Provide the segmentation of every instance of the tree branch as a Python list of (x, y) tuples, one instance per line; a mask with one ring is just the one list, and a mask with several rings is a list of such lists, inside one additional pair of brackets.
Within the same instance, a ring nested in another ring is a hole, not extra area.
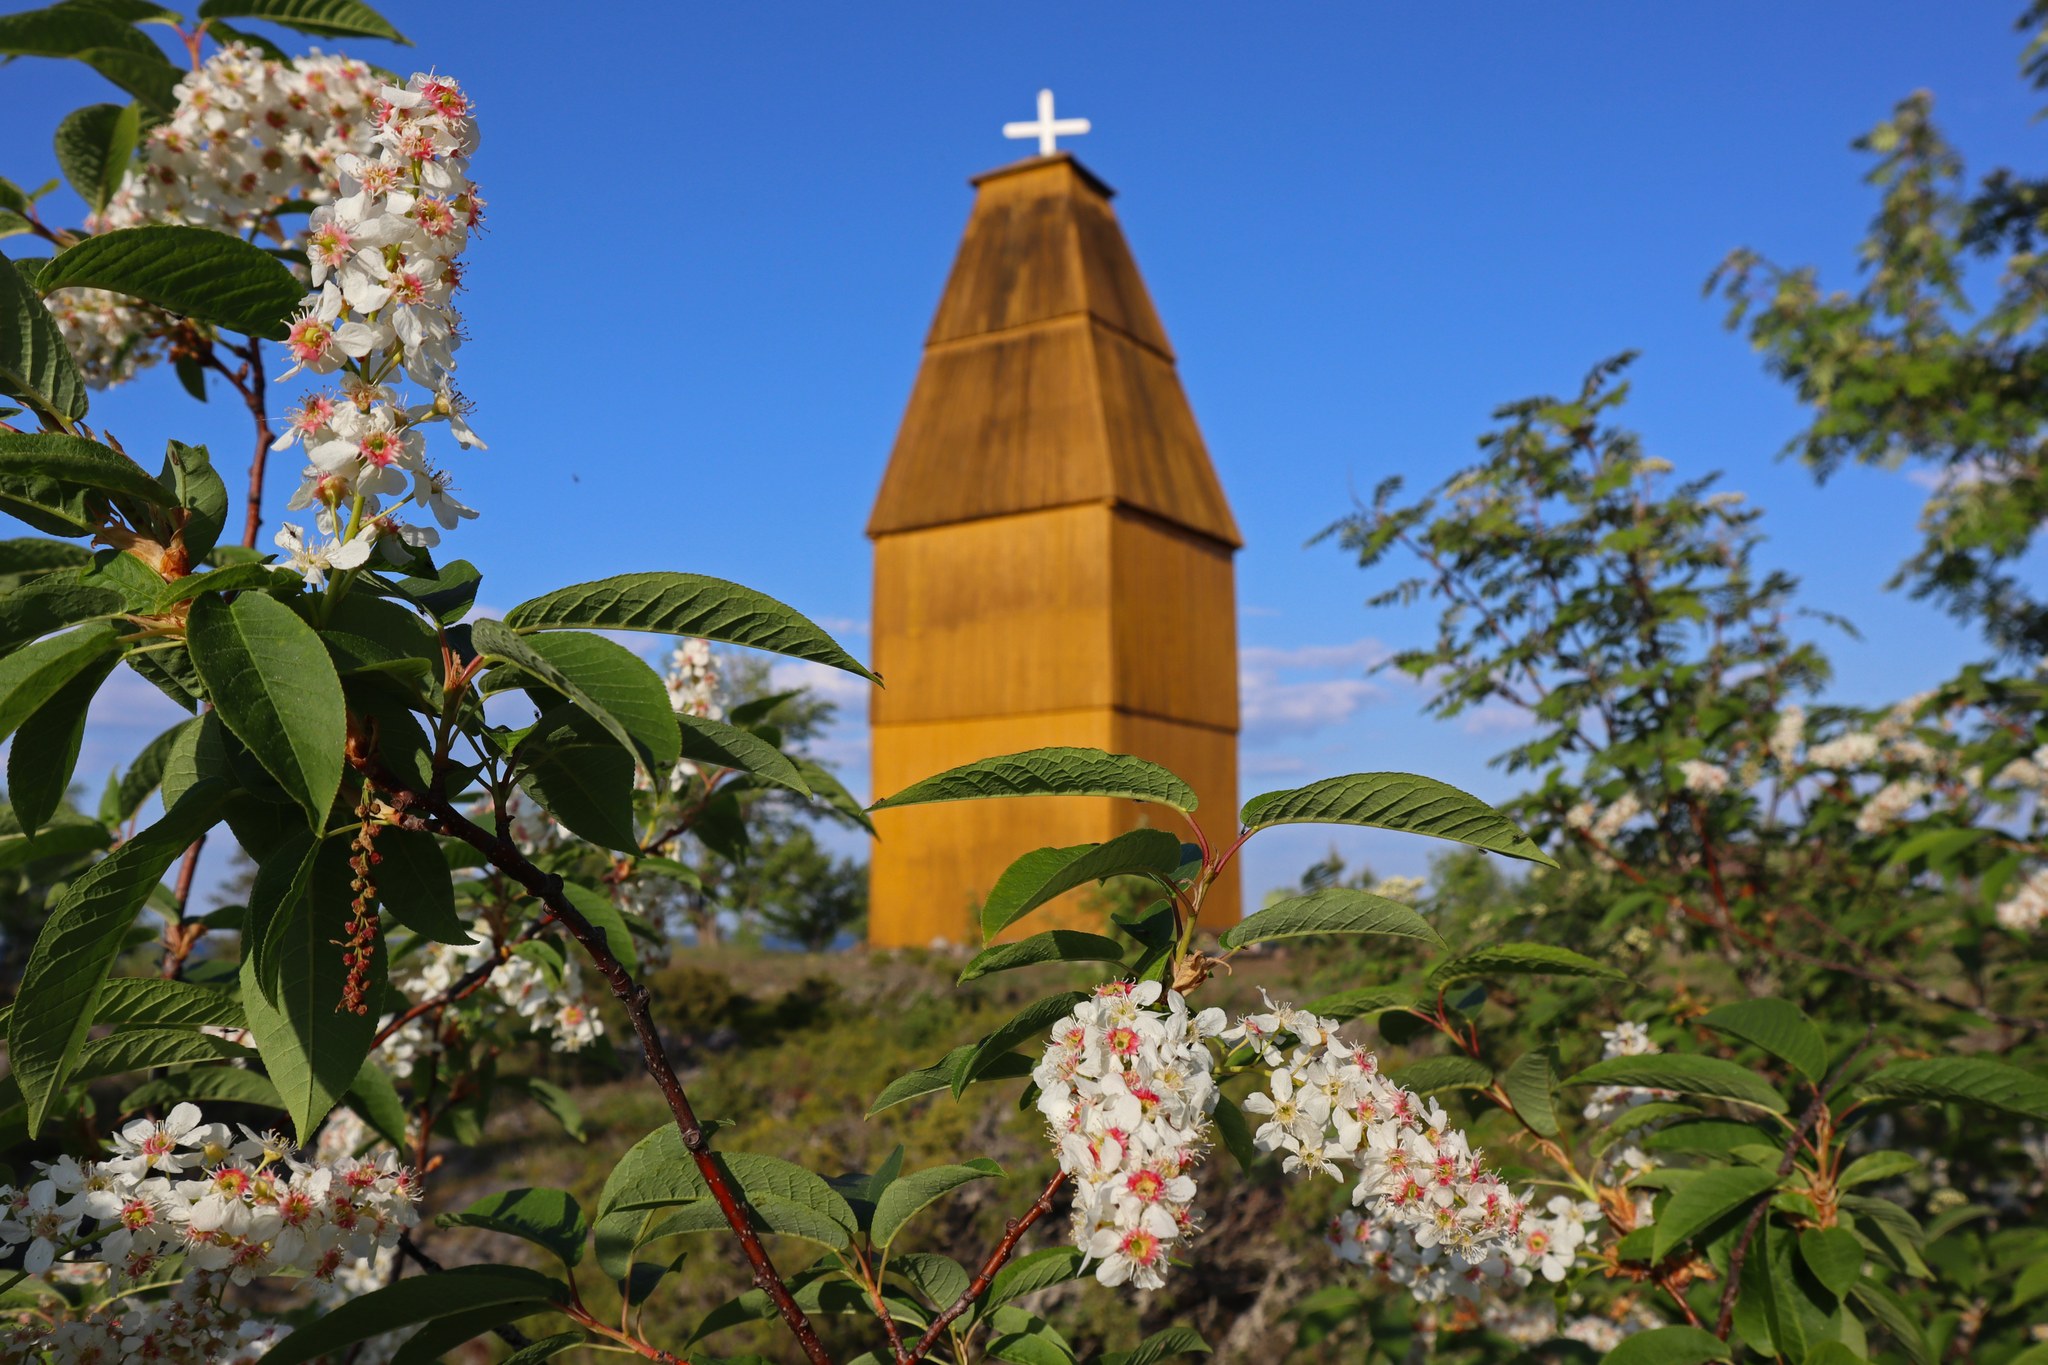
[(986, 1291), (997, 1273), (1011, 1256), (1025, 1232), (1041, 1217), (1050, 1211), (1055, 1196), (1067, 1178), (1064, 1171), (1056, 1174), (1022, 1217), (1007, 1223), (1005, 1236), (990, 1255), (965, 1291), (935, 1319), (908, 1356), (908, 1365), (914, 1365), (925, 1357), (944, 1331)]
[(670, 1062), (652, 1020), (647, 989), (635, 981), (599, 932), (564, 895), (562, 878), (539, 871), (510, 841), (479, 827), (444, 797), (409, 786), (387, 771), (372, 756), (351, 746), (350, 762), (382, 790), (393, 793), (392, 805), (403, 815), (412, 807), (431, 812), (444, 834), (467, 843), (538, 899), (583, 947), (628, 1014), (641, 1045), (645, 1067), (663, 1093), (679, 1133), (753, 1269), (755, 1284), (768, 1295), (812, 1365), (832, 1365), (831, 1357), (775, 1267), (753, 1227), (741, 1197), (710, 1150), (699, 1121)]

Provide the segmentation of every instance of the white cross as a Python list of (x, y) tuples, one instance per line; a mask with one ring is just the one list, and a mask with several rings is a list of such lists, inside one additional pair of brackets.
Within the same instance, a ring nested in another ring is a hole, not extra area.
[(1041, 89), (1037, 98), (1038, 119), (1034, 122), (1008, 122), (1003, 127), (1004, 137), (1012, 139), (1037, 138), (1041, 155), (1053, 155), (1057, 150), (1056, 139), (1060, 136), (1076, 136), (1087, 133), (1092, 129), (1088, 119), (1055, 119), (1054, 114), (1054, 95), (1049, 89)]

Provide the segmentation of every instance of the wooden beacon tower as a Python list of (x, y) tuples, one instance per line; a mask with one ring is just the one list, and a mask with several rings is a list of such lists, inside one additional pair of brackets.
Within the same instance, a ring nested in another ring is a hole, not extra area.
[[(1212, 842), (1234, 836), (1239, 723), (1233, 558), (1242, 541), (1175, 371), (1173, 353), (1109, 204), (1112, 191), (1066, 152), (1029, 159), (983, 174), (867, 530), (875, 546), (873, 663), (887, 685), (871, 694), (874, 793), (880, 797), (962, 762), (1048, 745), (1080, 745), (1136, 754), (1173, 768), (1197, 789), (1203, 828)], [(879, 812), (872, 856), (870, 938), (877, 946), (977, 941), (975, 909), (1006, 865), (1032, 848), (1100, 841), (1144, 822), (1184, 830), (1171, 811), (1110, 799), (1053, 798), (959, 803)], [(1240, 914), (1235, 865), (1203, 918), (1219, 928)], [(1060, 906), (1021, 932), (1061, 923)]]

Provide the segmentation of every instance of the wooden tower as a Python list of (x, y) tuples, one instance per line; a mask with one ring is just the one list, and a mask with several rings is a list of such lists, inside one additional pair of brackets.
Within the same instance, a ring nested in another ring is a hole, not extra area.
[[(1054, 152), (983, 174), (867, 530), (875, 545), (873, 663), (887, 685), (871, 695), (875, 795), (971, 760), (1048, 745), (1080, 745), (1136, 754), (1171, 767), (1197, 789), (1201, 824), (1212, 842), (1234, 836), (1239, 722), (1233, 555), (1242, 542), (1174, 368), (1174, 355), (1109, 204), (1112, 191), (1069, 154)], [(872, 857), (870, 940), (880, 946), (974, 941), (977, 905), (1011, 860), (1036, 847), (1101, 841), (1144, 822), (1185, 832), (1172, 812), (1108, 798), (975, 801), (878, 813)], [(1203, 920), (1221, 928), (1240, 914), (1235, 865)], [(1081, 921), (1078, 892), (1021, 931)]]

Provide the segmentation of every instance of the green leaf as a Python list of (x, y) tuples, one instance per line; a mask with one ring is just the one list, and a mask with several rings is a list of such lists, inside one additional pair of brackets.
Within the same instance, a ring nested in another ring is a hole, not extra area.
[(821, 805), (826, 812), (860, 828), (871, 836), (875, 833), (873, 823), (863, 805), (833, 773), (814, 761), (799, 757), (792, 760), (812, 792), (815, 805)]
[[(81, 379), (55, 319), (6, 256), (0, 256), (0, 393), (25, 401), (71, 423), (86, 415), (86, 381)], [(28, 522), (36, 528), (54, 534), (74, 534), (38, 522)], [(0, 510), (13, 511), (0, 502)]]
[(680, 755), (681, 733), (662, 678), (630, 651), (598, 635), (577, 631), (559, 631), (529, 636), (517, 634), (503, 623), (486, 619), (473, 624), (470, 640), (479, 655), (514, 668), (571, 699), (630, 751), (652, 778), (666, 779)]
[[(603, 1186), (598, 1205), (600, 1218), (622, 1210), (647, 1209), (711, 1201), (710, 1186), (673, 1125), (663, 1125), (642, 1138), (616, 1163)], [(803, 1208), (843, 1230), (838, 1247), (857, 1230), (857, 1218), (845, 1199), (819, 1176), (778, 1158), (748, 1153), (719, 1153), (715, 1158), (749, 1200), (781, 1200)]]
[(120, 89), (143, 103), (153, 113), (167, 118), (174, 113), (177, 105), (177, 87), (186, 72), (171, 63), (160, 50), (151, 45), (144, 50), (132, 50), (126, 47), (94, 47), (72, 54)]
[(1357, 825), (1430, 835), (1549, 866), (1557, 866), (1508, 819), (1477, 798), (1434, 779), (1399, 773), (1365, 773), (1327, 779), (1296, 789), (1268, 793), (1249, 800), (1240, 814), (1249, 831), (1291, 822)]
[(7, 756), (7, 791), (22, 831), (33, 837), (62, 806), (76, 768), (90, 707), (96, 694), (119, 660), (110, 653), (88, 664), (23, 721)]
[(702, 717), (678, 713), (675, 718), (681, 729), (681, 757), (692, 762), (744, 772), (808, 798), (814, 793), (793, 761), (774, 745), (744, 730)]
[(1918, 1158), (1908, 1153), (1891, 1148), (1868, 1153), (1859, 1157), (1842, 1170), (1835, 1183), (1838, 1189), (1848, 1189), (1863, 1184), (1883, 1181), (1918, 1172), (1922, 1164)]
[(1219, 1137), (1243, 1173), (1249, 1174), (1259, 1156), (1254, 1131), (1238, 1105), (1228, 1097), (1219, 1095), (1213, 1120)]
[(460, 1211), (441, 1214), (437, 1221), (443, 1227), (460, 1226), (479, 1227), (517, 1237), (543, 1247), (571, 1268), (581, 1262), (589, 1226), (578, 1201), (566, 1191), (546, 1188), (520, 1188), (486, 1196)]
[(388, 1365), (439, 1365), (447, 1355), (466, 1343), (519, 1319), (542, 1312), (549, 1306), (544, 1304), (488, 1307), (459, 1312), (424, 1323), (390, 1355)]
[(72, 1081), (82, 1081), (164, 1067), (250, 1058), (250, 1050), (218, 1037), (181, 1028), (131, 1027), (88, 1042), (80, 1052)]
[(103, 211), (132, 163), (140, 132), (140, 106), (132, 102), (126, 105), (97, 104), (78, 109), (61, 121), (55, 133), (55, 151), (59, 166), (74, 190), (95, 214)]
[(610, 736), (598, 722), (573, 704), (564, 704), (543, 716), (519, 751), (519, 783), (528, 794), (575, 835), (609, 849), (637, 853), (640, 839), (634, 823), (633, 791), (636, 764), (633, 755)]
[(942, 1309), (949, 1306), (970, 1289), (970, 1278), (966, 1269), (950, 1257), (934, 1253), (913, 1253), (890, 1257), (887, 1270), (903, 1277), (931, 1303)]
[(608, 948), (632, 972), (638, 972), (638, 958), (631, 934), (620, 911), (611, 899), (600, 893), (573, 882), (565, 882), (562, 889), (569, 902), (603, 934)]
[[(69, 536), (94, 534), (108, 518), (109, 510), (120, 510), (133, 522), (148, 523), (152, 511), (170, 502), (164, 487), (137, 463), (97, 442), (62, 433), (0, 434), (0, 511), (5, 511), (50, 534)], [(157, 589), (156, 576), (131, 556), (108, 555), (114, 569), (138, 573), (150, 582), (152, 595)], [(100, 582), (99, 587), (116, 587), (114, 582)]]
[(1747, 1104), (1777, 1113), (1786, 1112), (1786, 1102), (1774, 1087), (1750, 1069), (1722, 1059), (1685, 1054), (1652, 1054), (1611, 1058), (1597, 1062), (1564, 1081), (1564, 1085), (1595, 1084), (1667, 1090)]
[(1319, 934), (1371, 934), (1404, 937), (1440, 945), (1444, 940), (1415, 909), (1396, 901), (1351, 888), (1333, 887), (1269, 905), (1224, 931), (1219, 940), (1224, 949), (1233, 949), (1260, 942)]
[(983, 1315), (992, 1314), (995, 1309), (1020, 1297), (1076, 1278), (1084, 1269), (1083, 1252), (1071, 1246), (1057, 1246), (1014, 1259), (997, 1273), (981, 1303)]
[(197, 718), (183, 721), (158, 735), (133, 760), (116, 785), (111, 786), (102, 801), (99, 813), (100, 819), (107, 824), (125, 823), (160, 785), (171, 750), (188, 728), (198, 727)]
[[(507, 1266), (466, 1266), (401, 1281), (346, 1301), (296, 1330), (261, 1358), (258, 1365), (299, 1365), (388, 1332), (484, 1308), (531, 1309), (536, 1311), (568, 1301), (568, 1292), (560, 1282), (530, 1270)], [(525, 1314), (507, 1312), (506, 1319)]]
[(151, 977), (114, 977), (103, 982), (95, 1013), (96, 1022), (166, 1027), (239, 1029), (247, 1026), (237, 991), (226, 988)]
[(121, 1099), (119, 1112), (126, 1114), (150, 1109), (165, 1110), (179, 1102), (227, 1102), (283, 1110), (284, 1106), (272, 1083), (258, 1072), (231, 1067), (203, 1067), (144, 1084)]
[(1025, 1041), (1041, 1038), (1077, 1004), (1089, 998), (1088, 992), (1066, 992), (1036, 1001), (1026, 1006), (975, 1045), (951, 1083), (952, 1094), (957, 1097), (976, 1080), (993, 1079), (984, 1069)]
[[(1116, 1365), (1156, 1365), (1160, 1361), (1187, 1354), (1208, 1354), (1212, 1349), (1195, 1330), (1183, 1326), (1173, 1326), (1147, 1337), (1134, 1350), (1116, 1357)], [(1111, 1365), (1106, 1357), (1102, 1365)]]
[(454, 888), (448, 866), (432, 834), (388, 827), (377, 834), (376, 849), (379, 859), (373, 875), (379, 902), (402, 925), (425, 938), (444, 944), (465, 946), (475, 942), (455, 910)]
[(1786, 1000), (1766, 997), (1726, 1004), (1711, 1011), (1699, 1020), (1705, 1026), (1750, 1043), (1786, 1062), (1815, 1084), (1824, 1079), (1827, 1069), (1827, 1050), (1822, 1036), (1811, 1020), (1797, 1006)]
[(1733, 1359), (1729, 1346), (1710, 1332), (1698, 1327), (1680, 1325), (1655, 1328), (1630, 1335), (1602, 1358), (1601, 1365), (1703, 1365), (1710, 1361), (1729, 1361)]
[(1117, 875), (1171, 874), (1181, 862), (1181, 842), (1175, 835), (1156, 829), (1142, 828), (1126, 832), (1102, 844), (1040, 849), (1022, 856), (1007, 868), (991, 889), (982, 907), (981, 923), (985, 941), (1061, 894)]
[[(343, 1007), (349, 970), (340, 945), (348, 938), (350, 896), (347, 840), (326, 839), (314, 853), (308, 893), (300, 902), (285, 904), (263, 938), (264, 949), (274, 955), (277, 970), (274, 989), (261, 980), (257, 960), (245, 960), (241, 974), (242, 1000), (258, 1050), (302, 1141), (307, 1141), (318, 1123), (351, 1088), (368, 1056), (377, 1027), (377, 1015)], [(378, 936), (367, 972), (368, 1000), (375, 1001), (384, 979), (382, 936)]]
[(1859, 1097), (1867, 1099), (1908, 1099), (1929, 1102), (1953, 1102), (1984, 1107), (2048, 1122), (2048, 1080), (2029, 1070), (1985, 1057), (1947, 1057), (1893, 1063), (1864, 1080), (1856, 1090)]
[(992, 1337), (985, 1349), (988, 1360), (1005, 1362), (1009, 1365), (1073, 1365), (1074, 1355), (1043, 1334), (1022, 1332), (1004, 1332)]
[[(189, 446), (174, 440), (167, 443), (166, 457), (157, 479), (185, 513), (178, 535), (192, 563), (199, 563), (214, 551), (227, 518), (228, 496), (223, 479), (213, 465), (205, 446)], [(298, 575), (253, 564), (240, 566), (248, 584), (270, 590), (274, 585), (294, 582)], [(267, 581), (248, 571), (260, 568), (271, 576)], [(216, 586), (228, 586), (232, 579), (214, 579)], [(234, 575), (234, 565), (215, 572)]]
[(1823, 1287), (1838, 1299), (1846, 1295), (1859, 1276), (1866, 1255), (1860, 1239), (1852, 1232), (1840, 1227), (1806, 1229), (1799, 1233), (1797, 1244), (1799, 1257)]
[(873, 1243), (885, 1247), (890, 1246), (912, 1217), (953, 1190), (977, 1180), (1002, 1177), (1004, 1171), (993, 1162), (983, 1159), (970, 1164), (945, 1165), (924, 1170), (903, 1177), (884, 1189), (876, 1203), (872, 1232)]
[(158, 821), (72, 881), (49, 915), (33, 945), (7, 1026), (11, 1071), (24, 1096), (30, 1135), (39, 1132), (85, 1041), (110, 969), (136, 914), (173, 860), (216, 821), (226, 789), (211, 783), (195, 786)]
[(506, 624), (522, 632), (570, 628), (628, 630), (693, 637), (754, 648), (830, 666), (871, 680), (880, 681), (818, 626), (778, 600), (727, 581), (693, 574), (657, 572), (622, 575), (559, 589), (521, 604), (506, 615)]
[(0, 15), (0, 54), (51, 57), (73, 57), (92, 49), (105, 47), (155, 53), (157, 49), (147, 38), (130, 27), (127, 21), (87, 5), (57, 4), (45, 8)]
[(1302, 1008), (1318, 1016), (1342, 1021), (1380, 1012), (1388, 1009), (1409, 1007), (1416, 1003), (1412, 992), (1379, 988), (1361, 988), (1334, 993), (1311, 1000)]
[(1523, 1055), (1501, 1075), (1501, 1084), (1517, 1115), (1540, 1137), (1557, 1137), (1559, 1130), (1553, 1088), (1553, 1073), (1549, 1059), (1543, 1052), (1531, 1051)]
[(339, 787), (346, 734), (345, 704), (339, 678), (318, 635), (287, 606), (260, 593), (242, 593), (232, 601), (205, 595), (193, 602), (188, 623), (188, 640), (193, 660), (224, 724), (305, 812), (315, 833), (323, 828)]
[(16, 869), (44, 860), (75, 859), (82, 855), (106, 848), (114, 841), (114, 834), (100, 823), (61, 810), (33, 841), (23, 833), (10, 807), (0, 800), (0, 869)]
[(1422, 1059), (1390, 1072), (1387, 1077), (1391, 1082), (1424, 1095), (1453, 1089), (1484, 1089), (1492, 1083), (1492, 1073), (1484, 1064), (1466, 1056), (1446, 1055)]
[(503, 1077), (499, 1083), (523, 1091), (561, 1126), (566, 1134), (578, 1142), (586, 1141), (587, 1137), (580, 1110), (571, 1095), (560, 1087), (544, 1080), (530, 1077)]
[(1043, 963), (1088, 961), (1121, 962), (1126, 947), (1117, 940), (1082, 931), (1056, 929), (1039, 933), (1017, 942), (992, 946), (977, 954), (962, 971), (958, 979), (962, 983), (990, 974)]
[(0, 598), (0, 654), (9, 653), (36, 640), (73, 625), (112, 617), (125, 611), (124, 596), (98, 584), (83, 581), (76, 572), (65, 570), (41, 576)]
[[(949, 1090), (975, 1052), (975, 1045), (969, 1044), (952, 1050), (939, 1063), (909, 1072), (890, 1082), (878, 1095), (867, 1111), (867, 1118), (896, 1105), (925, 1095)], [(1012, 1079), (1030, 1074), (1036, 1064), (1030, 1059), (1016, 1053), (989, 1060), (979, 1078), (985, 1080)]]
[(12, 592), (52, 571), (66, 568), (83, 569), (92, 563), (92, 553), (84, 547), (66, 542), (35, 537), (0, 539), (0, 591)]
[(1751, 1203), (1778, 1184), (1781, 1178), (1773, 1171), (1746, 1167), (1701, 1170), (1679, 1185), (1659, 1213), (1652, 1229), (1652, 1262), (1662, 1262), (1694, 1234)]
[(1186, 813), (1196, 809), (1196, 795), (1186, 783), (1161, 766), (1136, 757), (1080, 747), (1048, 747), (980, 760), (929, 777), (868, 807), (871, 811), (923, 804), (979, 799), (1050, 795), (1113, 797), (1164, 804)]
[(114, 230), (90, 237), (58, 253), (37, 279), (42, 294), (73, 287), (98, 288), (142, 300), (175, 314), (256, 337), (282, 342), (305, 289), (284, 264), (268, 252), (230, 234), (196, 226), (154, 224)]
[(406, 1150), (409, 1118), (404, 1099), (399, 1095), (394, 1079), (371, 1056), (365, 1060), (343, 1098), (348, 1107), (358, 1115), (387, 1143), (401, 1151)]
[(1512, 942), (1486, 947), (1445, 960), (1432, 970), (1427, 980), (1430, 987), (1438, 990), (1459, 981), (1506, 975), (1535, 975), (1572, 976), (1626, 981), (1626, 974), (1568, 949), (1540, 943)]
[(1929, 1341), (1918, 1316), (1885, 1287), (1866, 1276), (1857, 1280), (1850, 1291), (1854, 1300), (1888, 1332), (1913, 1365), (1934, 1365), (1942, 1358)]
[(381, 14), (359, 0), (204, 0), (197, 12), (200, 19), (247, 18), (265, 20), (318, 37), (364, 37), (411, 45)]

